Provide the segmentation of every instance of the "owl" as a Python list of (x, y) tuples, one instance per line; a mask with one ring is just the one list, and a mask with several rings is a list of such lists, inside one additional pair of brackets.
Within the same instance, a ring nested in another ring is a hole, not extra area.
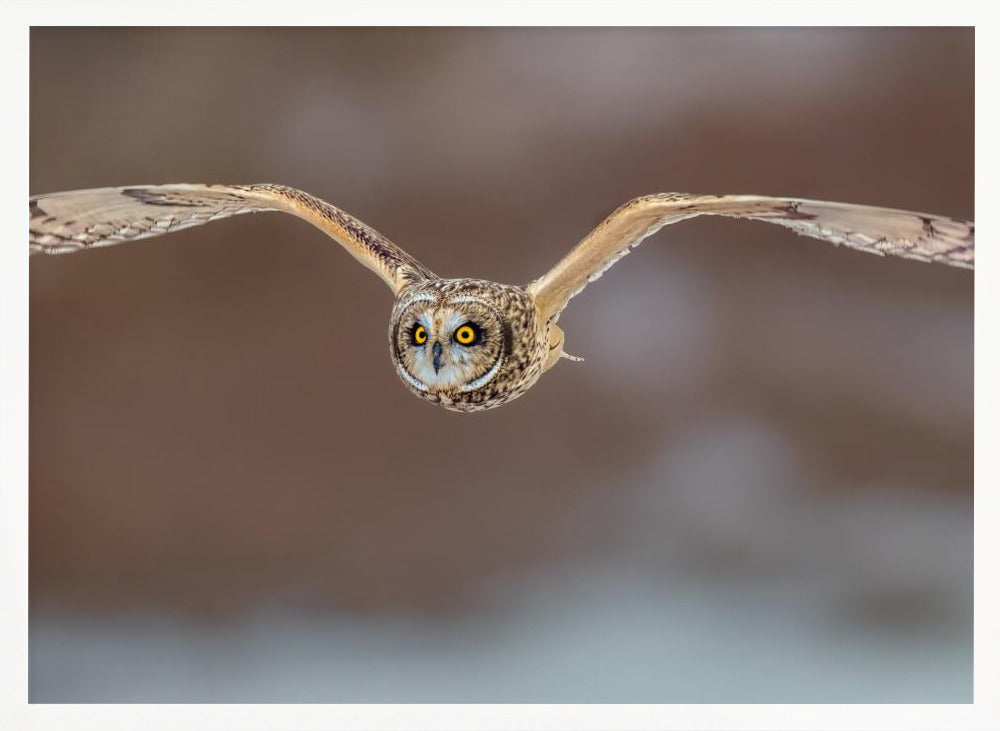
[(176, 184), (90, 189), (29, 197), (29, 253), (58, 254), (140, 240), (239, 214), (270, 211), (292, 213), (319, 228), (343, 246), (357, 260), (384, 280), (395, 296), (388, 327), (389, 354), (395, 370), (405, 387), (420, 398), (463, 413), (495, 408), (523, 394), (561, 359), (580, 360), (564, 351), (564, 334), (557, 322), (568, 301), (641, 242), (667, 225), (705, 214), (770, 222), (813, 238), (875, 254), (890, 255), (972, 269), (974, 265), (974, 223), (944, 217), (869, 206), (750, 195), (696, 195), (667, 192), (635, 198), (616, 209), (545, 274), (524, 286), (467, 278), (442, 278), (369, 226), (323, 200), (296, 189), (274, 184), (240, 185)]

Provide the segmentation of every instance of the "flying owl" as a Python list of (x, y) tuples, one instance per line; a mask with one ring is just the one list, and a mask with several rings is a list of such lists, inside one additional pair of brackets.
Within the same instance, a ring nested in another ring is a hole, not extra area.
[(321, 199), (292, 188), (273, 184), (239, 185), (181, 184), (92, 189), (29, 197), (29, 252), (58, 254), (139, 240), (248, 212), (281, 211), (303, 218), (339, 242), (352, 256), (383, 279), (396, 297), (389, 318), (389, 353), (396, 371), (405, 386), (418, 397), (456, 411), (469, 412), (495, 408), (523, 394), (561, 358), (575, 359), (563, 350), (564, 334), (556, 322), (569, 300), (647, 237), (667, 225), (704, 214), (757, 220), (781, 225), (803, 235), (879, 255), (885, 254), (972, 269), (974, 265), (974, 223), (939, 216), (859, 205), (748, 195), (655, 194), (632, 199), (610, 214), (547, 273), (524, 286), (467, 278), (442, 278), (372, 228)]

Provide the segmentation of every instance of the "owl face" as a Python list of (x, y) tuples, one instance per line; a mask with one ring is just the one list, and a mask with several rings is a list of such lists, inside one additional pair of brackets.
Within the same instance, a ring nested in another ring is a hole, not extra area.
[(539, 358), (534, 305), (524, 289), (485, 281), (462, 279), (423, 282), (402, 292), (394, 307), (390, 330), (390, 350), (397, 373), (408, 389), (420, 397), (459, 411), (479, 410), (498, 405), (523, 392), (541, 373), (532, 367)]

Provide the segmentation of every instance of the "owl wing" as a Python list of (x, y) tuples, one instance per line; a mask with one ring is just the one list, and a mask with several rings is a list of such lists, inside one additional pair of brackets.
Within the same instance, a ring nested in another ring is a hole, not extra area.
[(548, 272), (528, 286), (541, 313), (548, 319), (556, 317), (570, 299), (643, 240), (666, 225), (701, 215), (713, 215), (759, 220), (784, 226), (804, 235), (880, 255), (886, 254), (968, 268), (974, 268), (974, 224), (945, 217), (869, 206), (796, 199), (744, 195), (706, 196), (675, 193), (663, 193), (633, 199), (613, 212)]
[(330, 204), (304, 192), (280, 185), (231, 185), (177, 184), (90, 189), (29, 197), (29, 253), (57, 254), (134, 241), (188, 228), (231, 216), (254, 212), (279, 211), (295, 215), (319, 228), (339, 243), (355, 258), (378, 275), (395, 291), (412, 282), (435, 277), (426, 267), (372, 228)]

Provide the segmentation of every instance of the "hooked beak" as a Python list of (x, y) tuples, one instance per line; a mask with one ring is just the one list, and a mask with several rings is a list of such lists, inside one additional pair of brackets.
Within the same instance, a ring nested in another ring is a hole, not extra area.
[(439, 371), (441, 366), (441, 361), (442, 347), (439, 342), (435, 342), (432, 349), (433, 357), (433, 365), (436, 375)]

